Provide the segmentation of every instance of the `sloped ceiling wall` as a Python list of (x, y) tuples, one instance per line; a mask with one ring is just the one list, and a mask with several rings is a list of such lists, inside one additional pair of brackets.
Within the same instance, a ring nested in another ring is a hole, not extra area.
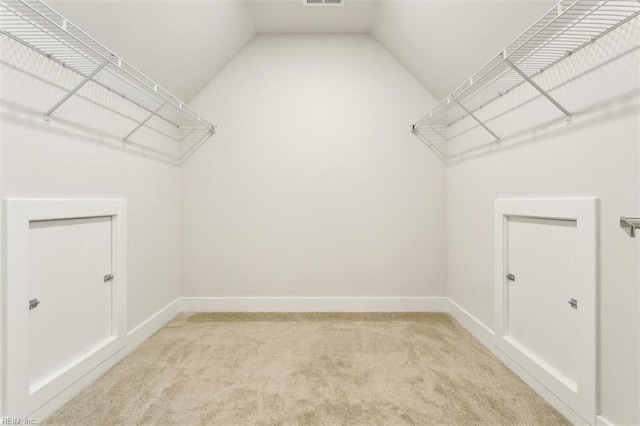
[(402, 1), (346, 1), (344, 6), (306, 7), (301, 0), (220, 1), (216, 0), (141, 0), (132, 2), (89, 0), (60, 1), (52, 0), (50, 4), (68, 18), (182, 100), (188, 102), (206, 86), (256, 34), (329, 34), (343, 33), (372, 34), (436, 99), (444, 98), (554, 4), (556, 0), (504, 1), (446, 1), (442, 0)]
[(383, 2), (379, 6), (371, 33), (435, 98), (442, 99), (448, 95), (548, 10), (556, 2), (550, 1), (527, 2), (451, 1), (424, 1), (422, 2)]
[(378, 8), (378, 2), (345, 2), (344, 6), (310, 7), (304, 6), (302, 0), (293, 1), (267, 2), (268, 1), (253, 2), (249, 4), (252, 18), (260, 34), (308, 34), (312, 33), (335, 34), (339, 33), (352, 34), (366, 34), (370, 33)]
[(97, 40), (154, 80), (181, 100), (188, 102), (257, 34), (247, 3), (240, 2), (136, 1), (50, 1), (48, 4), (91, 35)]

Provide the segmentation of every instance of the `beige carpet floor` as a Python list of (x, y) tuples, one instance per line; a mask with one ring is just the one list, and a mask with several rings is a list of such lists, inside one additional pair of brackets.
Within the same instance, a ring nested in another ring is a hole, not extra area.
[(47, 420), (50, 425), (159, 425), (542, 425), (568, 424), (566, 420), (446, 314), (228, 314), (182, 313), (77, 397)]

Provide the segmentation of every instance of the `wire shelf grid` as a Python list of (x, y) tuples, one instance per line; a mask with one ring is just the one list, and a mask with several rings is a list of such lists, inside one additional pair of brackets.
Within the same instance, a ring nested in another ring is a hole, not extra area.
[(480, 109), (523, 84), (530, 84), (558, 108), (570, 120), (571, 113), (535, 82), (535, 77), (640, 14), (640, 0), (561, 0), (552, 8), (486, 64), (412, 126), (412, 131), (437, 146), (441, 146), (450, 140), (448, 133), (450, 127), (465, 118), (470, 117), (494, 137), (496, 142), (500, 143), (500, 137), (493, 132), (476, 114)]
[[(157, 125), (157, 121), (175, 130), (172, 140), (191, 146), (200, 145), (215, 132), (215, 127), (185, 104), (134, 67), (120, 58), (108, 49), (40, 0), (0, 0), (0, 30), (2, 34), (34, 50), (82, 77), (84, 81), (70, 90), (62, 100), (45, 113), (45, 121), (60, 106), (86, 83), (92, 82), (117, 95), (131, 102), (148, 113), (147, 119), (142, 120), (131, 118), (137, 124), (123, 139), (123, 143), (131, 142), (130, 138), (140, 129), (144, 127), (166, 135)], [(185, 160), (184, 156), (178, 156), (177, 160)]]

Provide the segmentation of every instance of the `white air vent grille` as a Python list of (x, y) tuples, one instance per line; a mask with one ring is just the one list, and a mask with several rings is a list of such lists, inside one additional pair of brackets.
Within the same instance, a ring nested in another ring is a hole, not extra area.
[(343, 0), (303, 0), (304, 4), (310, 6), (338, 6), (343, 5)]

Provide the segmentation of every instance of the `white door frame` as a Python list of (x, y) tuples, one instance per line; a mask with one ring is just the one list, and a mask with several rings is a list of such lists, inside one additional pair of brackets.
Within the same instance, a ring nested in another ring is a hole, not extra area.
[[(598, 200), (594, 198), (574, 199), (504, 199), (495, 201), (495, 332), (497, 348), (512, 359), (561, 400), (569, 408), (589, 424), (595, 424), (597, 412), (596, 400), (597, 372), (597, 302), (596, 298), (598, 278)], [(578, 351), (581, 355), (577, 367), (577, 388), (573, 392), (567, 387), (557, 385), (562, 379), (554, 376), (541, 360), (536, 360), (507, 335), (508, 329), (508, 284), (506, 267), (508, 258), (508, 217), (525, 217), (576, 221), (577, 237), (578, 242), (576, 255), (577, 263), (580, 267), (577, 272), (580, 284), (577, 297), (579, 304), (577, 312), (580, 333), (577, 337), (580, 347)]]
[[(55, 396), (126, 345), (126, 246), (126, 200), (51, 200), (29, 199), (5, 199), (4, 204), (4, 270), (2, 291), (3, 297), (3, 320), (5, 333), (3, 342), (4, 356), (2, 368), (4, 381), (3, 390), (3, 416), (27, 417)], [(30, 389), (29, 380), (28, 344), (29, 294), (29, 223), (34, 221), (75, 219), (92, 217), (112, 217), (112, 269), (114, 277), (112, 298), (112, 329), (114, 335), (103, 344), (90, 351), (52, 376), (46, 385), (39, 389)]]

